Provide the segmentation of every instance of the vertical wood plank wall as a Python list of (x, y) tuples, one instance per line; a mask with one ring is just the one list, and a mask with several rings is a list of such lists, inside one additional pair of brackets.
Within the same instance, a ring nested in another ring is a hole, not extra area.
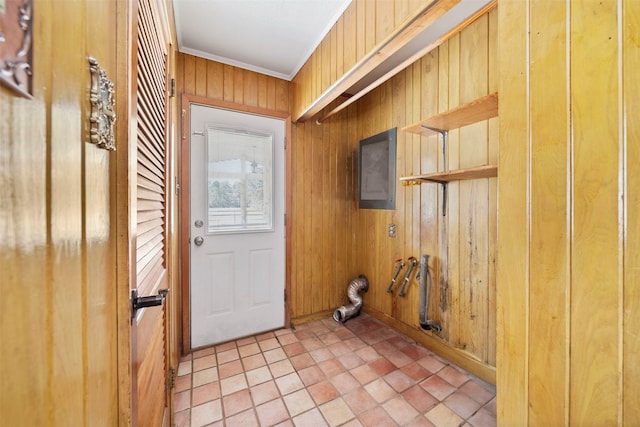
[(294, 78), (292, 82), (296, 89), (292, 91), (292, 116), (295, 120), (319, 97), (332, 85), (368, 54), (406, 20), (414, 16), (430, 3), (424, 0), (353, 0), (342, 15)]
[(533, 0), (501, 2), (499, 7), (500, 69), (500, 136), (498, 312), (497, 383), (498, 387), (498, 425), (640, 425), (640, 411), (637, 401), (640, 390), (640, 371), (637, 359), (640, 348), (639, 282), (640, 200), (640, 122), (638, 118), (640, 91), (636, 71), (640, 65), (639, 28), (640, 6), (636, 1), (566, 2)]
[(77, 0), (62, 2), (35, 2), (33, 37), (34, 75), (34, 97), (30, 100), (19, 97), (0, 84), (0, 270), (1, 274), (0, 323), (0, 425), (118, 425), (118, 407), (115, 225), (113, 155), (89, 142), (89, 97), (90, 77), (87, 55), (95, 56), (113, 81), (116, 77), (116, 3)]
[[(365, 308), (377, 316), (399, 326), (414, 337), (422, 338), (450, 356), (474, 361), (487, 368), (478, 373), (491, 381), (495, 357), (495, 283), (496, 178), (449, 183), (447, 213), (442, 217), (442, 193), (440, 185), (396, 186), (396, 211), (356, 210), (352, 219), (356, 233), (354, 266), (371, 280), (370, 290), (364, 297)], [(365, 97), (345, 114), (324, 123), (323, 127), (340, 126), (343, 121), (356, 129), (348, 141), (351, 153), (355, 156), (359, 140), (393, 127), (398, 127), (397, 177), (496, 163), (498, 146), (496, 118), (449, 132), (449, 143), (446, 166), (442, 154), (441, 142), (437, 136), (424, 137), (403, 132), (399, 129), (422, 119), (448, 110), (497, 90), (496, 51), (490, 44), (497, 34), (497, 15), (495, 11), (480, 18), (464, 30)], [(439, 337), (419, 328), (419, 281), (411, 279), (404, 298), (385, 292), (393, 274), (394, 259), (413, 256), (419, 259), (422, 254), (431, 254), (430, 266), (434, 280), (428, 317), (441, 323), (444, 329)], [(333, 303), (340, 305), (346, 302), (345, 283), (336, 283), (334, 294), (340, 298)], [(396, 223), (397, 237), (387, 237), (387, 226)], [(357, 177), (352, 176), (354, 191)]]
[[(357, 103), (320, 125), (310, 122), (293, 124), (291, 145), (292, 154), (292, 236), (290, 303), (293, 323), (328, 314), (347, 302), (346, 290), (349, 280), (365, 273), (371, 282), (370, 290), (364, 297), (365, 307), (379, 317), (420, 337), (428, 337), (429, 343), (446, 353), (471, 362), (470, 368), (485, 367), (478, 374), (493, 382), (495, 361), (495, 282), (496, 178), (450, 184), (447, 217), (441, 215), (441, 190), (436, 183), (404, 188), (397, 181), (397, 207), (394, 211), (359, 210), (356, 204), (358, 140), (394, 127), (400, 128), (428, 116), (442, 112), (497, 90), (495, 38), (497, 31), (495, 11), (482, 17), (466, 29)], [(178, 92), (287, 111), (288, 82), (184, 54), (177, 54)], [(431, 269), (435, 274), (430, 317), (443, 323), (443, 332), (439, 338), (420, 329), (418, 319), (419, 283), (414, 278), (407, 288), (406, 297), (393, 296), (385, 291), (393, 272), (393, 259), (419, 257), (423, 253), (432, 254)], [(447, 168), (465, 167), (497, 162), (497, 118), (450, 132)], [(435, 137), (423, 137), (398, 131), (397, 177), (444, 169), (440, 141)], [(388, 223), (397, 224), (397, 238), (387, 238)]]

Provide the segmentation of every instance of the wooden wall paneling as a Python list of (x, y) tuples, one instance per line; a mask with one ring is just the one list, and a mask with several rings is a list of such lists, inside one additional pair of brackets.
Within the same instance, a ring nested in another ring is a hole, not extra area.
[(207, 77), (208, 73), (207, 66), (208, 61), (204, 58), (196, 57), (195, 60), (195, 85), (196, 83), (195, 91), (195, 95), (205, 97), (207, 96), (207, 85), (208, 87)]
[(302, 164), (306, 165), (306, 171), (304, 179), (304, 192), (305, 196), (304, 217), (304, 261), (302, 261), (302, 267), (305, 273), (305, 282), (302, 310), (301, 315), (314, 313), (314, 300), (317, 297), (311, 292), (315, 286), (313, 279), (313, 266), (316, 261), (315, 256), (315, 246), (313, 224), (313, 216), (314, 208), (310, 197), (312, 193), (312, 188), (316, 179), (313, 173), (314, 168), (312, 127), (315, 123), (306, 123), (302, 125), (304, 128), (304, 140), (300, 143), (304, 143), (304, 159)]
[[(394, 250), (391, 258), (383, 262), (387, 262), (392, 273), (382, 281), (384, 292), (383, 303), (379, 308), (379, 310), (390, 315), (394, 315), (396, 311), (396, 299), (394, 295), (397, 294), (398, 290), (403, 278), (403, 272), (400, 273), (396, 280), (394, 287), (393, 294), (385, 292), (389, 285), (396, 268), (395, 260), (407, 258), (404, 250), (407, 231), (407, 220), (404, 213), (404, 207), (406, 203), (406, 197), (407, 189), (401, 185), (396, 185), (396, 209), (393, 214), (393, 221), (396, 225), (396, 236), (394, 239)], [(402, 124), (407, 123), (407, 93), (406, 88), (407, 72), (403, 71), (390, 81), (392, 86), (393, 122), (400, 128)], [(409, 136), (404, 132), (397, 130), (396, 153), (396, 172), (397, 176), (404, 176), (406, 165), (406, 155), (404, 147), (406, 146), (406, 140)]]
[[(571, 8), (571, 93), (572, 121), (571, 148), (573, 160), (572, 242), (571, 273), (571, 335), (570, 422), (578, 424), (615, 424), (619, 422), (618, 406), (619, 396), (619, 316), (618, 309), (621, 256), (619, 252), (618, 211), (618, 163), (620, 138), (618, 121), (619, 111), (618, 50), (617, 3), (612, 1), (597, 3), (586, 2), (580, 7)], [(595, 68), (588, 71), (579, 65), (591, 60)], [(585, 32), (592, 34), (589, 38), (581, 37)]]
[[(394, 211), (384, 210), (377, 216), (374, 231), (377, 238), (376, 245), (380, 248), (375, 259), (375, 263), (378, 270), (376, 281), (375, 283), (379, 292), (378, 306), (383, 307), (387, 300), (385, 279), (389, 280), (392, 274), (393, 262), (393, 238), (388, 237), (388, 226), (392, 221)], [(391, 129), (396, 125), (393, 123), (392, 90), (391, 82), (387, 82), (380, 90), (380, 96), (376, 110), (376, 120), (378, 121), (381, 132)], [(399, 183), (396, 177), (393, 182), (396, 188), (396, 194), (398, 191)], [(396, 200), (396, 210), (398, 205)]]
[[(411, 243), (409, 249), (410, 255), (415, 257), (419, 264), (421, 249), (421, 186), (410, 186), (413, 196), (413, 201), (411, 209), (412, 224)], [(422, 83), (422, 69), (421, 60), (416, 62), (411, 66), (413, 77), (412, 109), (413, 115), (412, 120), (418, 121), (422, 115), (421, 106), (421, 100), (423, 92)], [(414, 324), (418, 316), (418, 310), (417, 306), (418, 298), (418, 283), (416, 279), (419, 265), (417, 264), (411, 277), (410, 286), (407, 287), (410, 291), (407, 297), (407, 303), (409, 307), (405, 309), (406, 314), (403, 319), (406, 324)], [(420, 174), (422, 160), (421, 141), (421, 135), (411, 135), (411, 145), (413, 170)]]
[[(329, 246), (329, 251), (334, 259), (330, 267), (331, 271), (330, 281), (336, 286), (346, 289), (346, 285), (344, 277), (344, 268), (345, 264), (343, 256), (343, 236), (344, 232), (342, 219), (344, 213), (342, 209), (340, 194), (342, 190), (341, 181), (342, 172), (340, 169), (341, 149), (345, 142), (340, 137), (342, 129), (341, 123), (338, 122), (329, 129), (329, 136), (331, 144), (331, 152), (329, 160), (329, 168), (331, 179), (331, 190), (329, 194), (331, 209), (329, 214), (332, 230), (331, 239), (333, 240)], [(330, 305), (333, 307), (337, 306), (340, 301), (336, 299), (334, 294), (330, 300)]]
[(312, 286), (310, 294), (312, 301), (313, 312), (320, 312), (327, 308), (323, 297), (324, 293), (325, 284), (322, 283), (322, 277), (325, 258), (323, 252), (323, 243), (324, 233), (322, 221), (323, 215), (323, 158), (324, 146), (322, 138), (322, 128), (316, 125), (311, 127), (311, 157), (310, 161), (311, 169), (311, 207), (312, 207), (310, 219), (312, 223), (310, 240), (312, 245), (311, 272), (310, 279)]
[(395, 27), (396, 23), (394, 18), (395, 6), (395, 2), (391, 2), (386, 0), (375, 0), (375, 26), (376, 24), (375, 33), (375, 44), (377, 45), (381, 43), (385, 38)]
[(263, 74), (257, 74), (256, 79), (257, 105), (259, 108), (268, 109), (267, 87), (268, 77)]
[[(182, 54), (184, 55), (180, 55), (183, 60), (183, 73), (180, 80), (184, 83), (184, 92), (182, 93), (195, 94), (196, 92), (196, 57), (190, 55), (186, 55)], [(226, 85), (225, 88), (225, 100), (227, 100), (226, 97)]]
[(530, 200), (528, 186), (530, 170), (529, 141), (528, 53), (527, 44), (529, 2), (503, 2), (498, 9), (498, 38), (501, 42), (498, 54), (501, 77), (499, 83), (500, 102), (499, 109), (500, 146), (498, 192), (498, 248), (497, 283), (497, 347), (496, 368), (497, 406), (497, 421), (499, 425), (518, 425), (523, 426), (528, 424), (528, 394), (529, 386), (527, 377), (529, 316), (528, 311), (529, 239), (529, 212), (527, 208)]
[(224, 67), (221, 63), (213, 61), (206, 61), (207, 70), (206, 71), (206, 97), (211, 99), (222, 100), (224, 99), (224, 82), (223, 78), (224, 74)]
[(330, 37), (325, 37), (320, 44), (320, 61), (318, 65), (318, 73), (320, 77), (320, 93), (324, 92), (328, 88), (330, 84), (331, 72), (331, 62)]
[(330, 133), (332, 127), (317, 125), (322, 139), (320, 157), (318, 160), (322, 167), (322, 175), (321, 208), (319, 212), (319, 220), (322, 226), (318, 241), (319, 247), (322, 253), (322, 258), (321, 273), (319, 277), (319, 285), (322, 290), (322, 306), (324, 310), (331, 309), (337, 284), (332, 280), (334, 264), (335, 243), (334, 236), (335, 228), (331, 216), (333, 212), (332, 205), (332, 197), (333, 192), (331, 170), (331, 156), (333, 148)]
[[(415, 251), (416, 241), (416, 232), (420, 233), (416, 221), (420, 219), (416, 214), (417, 209), (419, 216), (420, 190), (412, 186), (407, 186), (405, 193), (405, 203), (404, 207), (405, 215), (405, 238), (404, 257), (405, 261), (411, 256), (416, 257)], [(406, 78), (407, 92), (406, 103), (407, 121), (411, 122), (420, 116), (419, 105), (419, 101), (416, 100), (416, 93), (420, 93), (420, 83), (419, 76), (416, 75), (415, 64), (407, 68), (407, 74)], [(405, 141), (405, 171), (413, 173), (417, 172), (420, 166), (420, 158), (415, 152), (415, 145), (416, 135), (407, 135)], [(410, 316), (407, 312), (408, 304), (405, 298), (397, 298), (398, 307), (397, 318), (406, 323)], [(416, 272), (415, 268), (406, 289), (409, 294), (412, 282)], [(406, 270), (410, 266), (407, 263)]]
[[(488, 269), (488, 285), (487, 320), (485, 336), (487, 337), (487, 363), (491, 366), (496, 366), (496, 280), (497, 204), (497, 179), (490, 179), (488, 192), (488, 251), (487, 255)], [(497, 56), (498, 52), (497, 10), (493, 9), (489, 14), (488, 52), (489, 57), (488, 72), (488, 93), (496, 93), (498, 89), (498, 63)], [(498, 165), (499, 139), (499, 117), (488, 120), (488, 164)]]
[(235, 82), (235, 78), (234, 67), (230, 65), (224, 64), (223, 67), (223, 83), (224, 101), (235, 102), (234, 96)]
[(624, 244), (625, 263), (624, 272), (623, 317), (622, 321), (623, 333), (623, 344), (622, 351), (623, 361), (622, 418), (620, 422), (624, 425), (640, 425), (640, 406), (636, 404), (640, 389), (640, 364), (632, 362), (640, 352), (640, 341), (637, 336), (637, 332), (640, 328), (640, 274), (640, 263), (640, 183), (640, 160), (640, 117), (636, 113), (640, 108), (640, 82), (636, 77), (636, 71), (640, 65), (640, 51), (637, 46), (637, 34), (640, 34), (640, 4), (636, 2), (625, 2), (623, 10), (622, 25), (623, 83), (624, 91), (622, 104), (626, 126), (625, 150), (626, 154), (626, 164), (621, 165), (626, 170), (626, 187), (624, 192), (626, 196), (625, 217), (626, 238)]
[[(459, 257), (460, 237), (459, 220), (460, 214), (459, 210), (460, 202), (460, 182), (449, 183), (447, 190), (446, 222), (448, 254), (446, 267), (447, 271), (446, 295), (447, 299), (446, 304), (450, 311), (449, 324), (442, 327), (448, 327), (448, 342), (456, 347), (461, 348), (461, 326), (463, 321), (460, 317), (460, 283), (463, 278), (460, 273), (461, 266)], [(461, 105), (460, 96), (460, 35), (458, 34), (450, 39), (448, 44), (449, 50), (448, 55), (449, 63), (448, 110)], [(447, 136), (447, 169), (452, 170), (461, 167), (459, 163), (460, 155), (460, 129), (452, 129)]]
[(366, 0), (357, 0), (351, 3), (356, 5), (356, 63), (363, 57), (367, 51), (366, 48), (366, 16), (365, 12)]
[(268, 78), (266, 82), (267, 109), (271, 110), (276, 110), (276, 79)]
[[(420, 251), (418, 259), (424, 254), (430, 254), (428, 267), (431, 273), (432, 282), (431, 287), (430, 300), (427, 315), (428, 319), (439, 319), (439, 312), (437, 302), (440, 294), (437, 286), (439, 275), (433, 267), (438, 265), (438, 241), (441, 212), (439, 205), (439, 195), (442, 186), (436, 184), (420, 185), (421, 196), (420, 211)], [(427, 117), (437, 114), (439, 99), (439, 48), (422, 57), (421, 64), (422, 83), (421, 88), (421, 118)], [(420, 137), (421, 162), (420, 169), (421, 173), (437, 172), (439, 161), (441, 161), (439, 136)], [(418, 287), (416, 291), (418, 298), (414, 298), (415, 304), (418, 308), (418, 315), (410, 324), (419, 325), (419, 281), (417, 281)]]
[(567, 93), (568, 93), (567, 68), (568, 64), (566, 32), (568, 7), (566, 3), (550, 1), (536, 1), (531, 4), (530, 13), (531, 30), (535, 35), (536, 43), (531, 44), (530, 90), (534, 95), (542, 94), (546, 96), (532, 96), (530, 105), (532, 125), (531, 140), (531, 257), (533, 264), (530, 273), (530, 306), (539, 308), (532, 311), (530, 320), (529, 381), (530, 394), (529, 417), (531, 424), (542, 425), (565, 425), (569, 424), (567, 403), (568, 379), (567, 361), (569, 357), (568, 330), (570, 320), (567, 310), (570, 297), (570, 273), (567, 262), (571, 255), (569, 246), (570, 224), (568, 205), (567, 180), (571, 169), (566, 140), (570, 129)]
[[(460, 233), (459, 255), (460, 269), (459, 309), (461, 326), (460, 337), (462, 348), (485, 362), (487, 355), (485, 331), (487, 320), (488, 286), (487, 268), (488, 224), (488, 179), (480, 179), (459, 182), (459, 220), (457, 226)], [(460, 33), (460, 102), (465, 103), (488, 94), (488, 16), (484, 15), (466, 29)], [(460, 128), (459, 164), (461, 168), (487, 164), (487, 123), (484, 121)], [(462, 70), (475, 70), (468, 74)]]
[[(451, 300), (448, 274), (449, 256), (448, 221), (447, 216), (442, 216), (443, 202), (442, 186), (436, 186), (438, 218), (438, 251), (432, 262), (435, 272), (433, 276), (432, 303), (437, 313), (436, 320), (440, 321), (442, 328), (439, 336), (448, 342), (450, 335), (449, 320), (451, 312), (449, 305)], [(437, 50), (438, 58), (438, 67), (437, 71), (438, 81), (437, 100), (437, 112), (440, 113), (449, 110), (449, 41), (445, 41)], [(426, 139), (438, 149), (438, 161), (437, 165), (439, 172), (449, 167), (442, 152), (442, 139), (440, 135), (435, 135)]]
[(258, 74), (247, 70), (242, 70), (243, 80), (243, 93), (244, 95), (243, 104), (248, 106), (257, 107), (258, 105)]
[(345, 44), (344, 13), (338, 20), (335, 25), (332, 31), (332, 36), (334, 40), (331, 44), (335, 44), (335, 74), (332, 78), (332, 81), (336, 81), (338, 78), (344, 74), (345, 70), (344, 63), (345, 65)]
[(338, 50), (337, 30), (338, 32), (337, 21), (332, 28), (328, 35), (329, 47), (329, 82), (334, 82), (338, 79), (337, 68), (338, 64), (338, 59), (341, 54)]
[(275, 111), (285, 113), (289, 113), (289, 109), (290, 105), (289, 100), (289, 82), (279, 79), (275, 79)]
[(340, 19), (343, 21), (343, 35), (342, 39), (343, 47), (343, 73), (340, 73), (341, 76), (345, 71), (350, 69), (355, 65), (357, 56), (357, 19), (356, 6), (357, 2), (352, 1), (345, 11)]
[(377, 38), (376, 29), (377, 31), (377, 17), (376, 10), (377, 2), (368, 0), (364, 2), (364, 16), (365, 20), (364, 25), (364, 49), (365, 55), (369, 52), (376, 46)]
[(393, 27), (397, 27), (403, 23), (409, 13), (409, 0), (397, 0), (393, 2), (394, 4), (394, 16)]
[(231, 71), (233, 74), (233, 102), (237, 104), (243, 105), (245, 103), (244, 98), (244, 74), (242, 70), (235, 67)]

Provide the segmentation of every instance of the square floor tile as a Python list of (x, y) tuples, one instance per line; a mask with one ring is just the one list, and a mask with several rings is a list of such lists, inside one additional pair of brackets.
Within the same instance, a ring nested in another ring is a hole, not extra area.
[(231, 416), (225, 416), (224, 423), (225, 421), (225, 427), (259, 427), (259, 424), (253, 409), (250, 409), (235, 415)]
[(261, 352), (260, 348), (256, 342), (254, 342), (238, 348), (238, 351), (241, 358), (245, 358), (249, 356), (257, 354)]
[(285, 404), (288, 409), (290, 415), (293, 417), (307, 411), (308, 410), (315, 407), (315, 404), (309, 393), (306, 389), (303, 389), (290, 394), (283, 397)]
[(311, 410), (304, 413), (293, 418), (294, 425), (297, 427), (324, 427), (328, 426), (318, 408), (315, 408)]
[(349, 406), (353, 412), (357, 415), (373, 408), (377, 406), (378, 404), (364, 388), (359, 387), (347, 394), (343, 397), (345, 401)]
[(325, 379), (326, 377), (324, 373), (320, 369), (318, 366), (311, 366), (298, 371), (299, 376), (303, 382), (307, 387), (317, 383)]
[(355, 416), (349, 407), (346, 403), (342, 398), (337, 398), (320, 406), (320, 410), (329, 424), (333, 426), (337, 426), (346, 422), (355, 417)]
[(294, 372), (289, 374), (282, 377), (276, 379), (276, 384), (282, 395), (285, 395), (294, 391), (304, 388), (304, 385), (296, 372)]
[(418, 411), (400, 396), (398, 396), (386, 402), (383, 407), (392, 419), (393, 418), (398, 424), (402, 425), (407, 423), (415, 418), (419, 415)]
[(294, 367), (288, 359), (285, 359), (268, 365), (274, 378), (278, 378), (291, 373), (295, 371)]
[(221, 390), (222, 396), (225, 396), (234, 393), (243, 389), (247, 388), (248, 386), (244, 373), (242, 373), (237, 375), (227, 378), (220, 380)]
[(320, 405), (336, 398), (340, 395), (331, 382), (325, 380), (308, 387), (308, 390), (312, 396), (316, 404)]
[(248, 389), (244, 389), (235, 393), (225, 396), (222, 399), (225, 417), (233, 415), (244, 411), (250, 408), (254, 405), (253, 404), (250, 393)]
[(446, 366), (436, 374), (455, 387), (460, 387), (465, 383), (471, 378), (469, 376), (461, 372), (457, 369), (451, 366)]
[(274, 399), (280, 396), (279, 391), (274, 381), (270, 381), (254, 386), (249, 389), (254, 403), (256, 405), (258, 405)]
[(400, 393), (412, 386), (415, 385), (415, 381), (414, 381), (408, 376), (400, 370), (396, 370), (389, 373), (383, 377), (386, 382), (397, 392)]
[(206, 402), (214, 400), (219, 399), (221, 395), (220, 390), (220, 386), (218, 381), (213, 381), (215, 382), (208, 383), (198, 387), (194, 387), (192, 391), (192, 406), (196, 406)]
[(464, 420), (456, 414), (450, 409), (445, 405), (441, 403), (426, 413), (426, 418), (435, 425), (439, 427), (456, 427), (460, 425)]
[(261, 353), (253, 355), (243, 358), (242, 361), (245, 370), (251, 370), (259, 367), (266, 366), (266, 361)]
[(221, 405), (219, 399), (214, 401), (208, 402), (201, 405), (196, 406), (191, 409), (191, 427), (199, 427), (207, 425), (222, 419), (222, 410)]
[(417, 384), (402, 393), (403, 398), (413, 406), (417, 410), (422, 413), (423, 413), (434, 406), (440, 402), (434, 397)]
[(445, 405), (452, 410), (462, 418), (467, 419), (479, 409), (481, 404), (472, 399), (464, 393), (459, 391), (455, 391), (444, 400)]
[(422, 387), (434, 397), (441, 401), (443, 400), (457, 389), (441, 378), (436, 375), (433, 375), (420, 383), (421, 388)]
[(256, 407), (256, 411), (260, 424), (264, 426), (270, 426), (276, 424), (285, 420), (290, 417), (282, 400), (283, 399), (278, 398), (263, 404)]
[(216, 356), (214, 355), (209, 355), (202, 357), (193, 359), (193, 371), (198, 371), (216, 366)]
[(246, 372), (246, 376), (247, 382), (250, 387), (259, 384), (269, 381), (273, 378), (271, 372), (267, 366), (265, 366)]
[(216, 381), (219, 379), (217, 370), (214, 366), (214, 368), (210, 368), (199, 371), (192, 374), (193, 387), (197, 387), (210, 382)]
[(220, 379), (227, 378), (238, 374), (243, 372), (244, 370), (241, 360), (234, 360), (234, 361), (227, 363), (218, 366), (218, 374)]

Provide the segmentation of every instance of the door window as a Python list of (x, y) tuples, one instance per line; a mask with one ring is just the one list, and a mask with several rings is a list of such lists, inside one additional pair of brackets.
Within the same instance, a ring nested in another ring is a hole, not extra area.
[(206, 205), (207, 231), (213, 233), (268, 231), (273, 230), (273, 207), (272, 196), (273, 174), (273, 135), (240, 130), (209, 127), (207, 131), (207, 156), (206, 160), (207, 182), (207, 201)]

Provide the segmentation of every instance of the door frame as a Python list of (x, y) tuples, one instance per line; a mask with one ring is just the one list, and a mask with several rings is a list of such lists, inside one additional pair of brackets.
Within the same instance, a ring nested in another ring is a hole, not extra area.
[(291, 225), (292, 221), (290, 215), (292, 202), (290, 177), (291, 165), (291, 118), (290, 114), (272, 110), (187, 94), (182, 94), (181, 101), (181, 115), (180, 168), (179, 221), (181, 279), (182, 337), (182, 355), (188, 354), (192, 350), (191, 343), (190, 276), (190, 137), (190, 105), (195, 104), (242, 113), (253, 114), (278, 119), (285, 120), (285, 175), (284, 179), (285, 191), (285, 294), (284, 302), (285, 326), (290, 324), (290, 307), (289, 303), (291, 268)]

